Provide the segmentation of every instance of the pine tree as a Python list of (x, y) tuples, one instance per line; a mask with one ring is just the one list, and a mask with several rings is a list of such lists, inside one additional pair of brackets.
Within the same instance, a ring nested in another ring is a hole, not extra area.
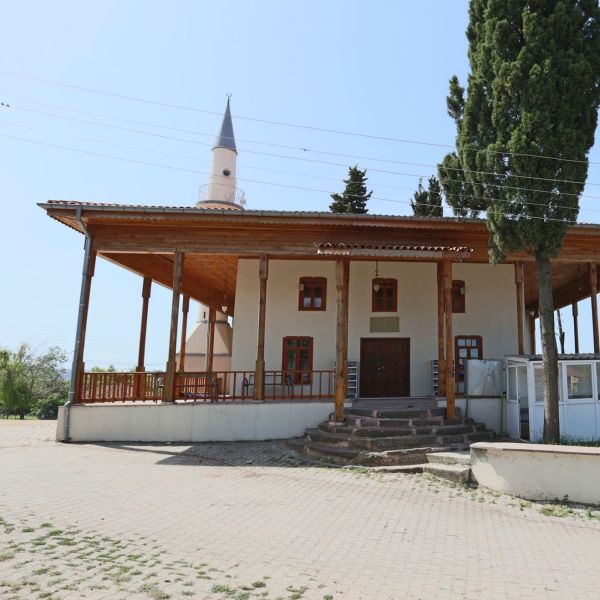
[(486, 210), (490, 244), (490, 257), (493, 262), (501, 261), (507, 252), (521, 250), (534, 256), (538, 272), (539, 304), (544, 370), (545, 406), (544, 441), (559, 442), (557, 344), (555, 339), (550, 259), (558, 254), (567, 229), (577, 218), (580, 197), (588, 172), (588, 152), (593, 144), (600, 98), (600, 9), (596, 0), (470, 0), (468, 33), (470, 69), (466, 96), (456, 77), (451, 78), (447, 108), (457, 127), (457, 150), (447, 155), (439, 167), (439, 174), (446, 199), (458, 216), (474, 216)]
[(366, 170), (360, 170), (357, 165), (349, 168), (348, 179), (344, 180), (346, 186), (343, 194), (330, 194), (333, 201), (330, 206), (330, 211), (336, 213), (343, 213), (364, 214), (368, 213), (367, 202), (372, 195), (372, 191), (367, 192), (366, 181), (367, 183)]
[(420, 178), (418, 187), (413, 196), (413, 200), (410, 201), (414, 216), (437, 217), (443, 216), (441, 188), (439, 181), (435, 176), (431, 176), (428, 181), (428, 190), (425, 189)]

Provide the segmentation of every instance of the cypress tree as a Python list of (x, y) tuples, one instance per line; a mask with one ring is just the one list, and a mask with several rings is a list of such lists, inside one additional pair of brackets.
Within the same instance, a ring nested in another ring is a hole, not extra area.
[(589, 151), (594, 141), (600, 95), (600, 10), (596, 0), (470, 0), (468, 32), (470, 70), (466, 93), (455, 76), (451, 79), (447, 108), (457, 127), (457, 150), (446, 156), (439, 166), (439, 174), (447, 201), (459, 216), (474, 216), (486, 210), (491, 261), (501, 261), (509, 251), (525, 251), (536, 260), (539, 286), (539, 307), (544, 369), (545, 407), (544, 441), (559, 442), (557, 345), (555, 337), (550, 259), (557, 255), (569, 225), (576, 221), (580, 196), (587, 176)]
[(342, 194), (330, 194), (333, 201), (330, 205), (330, 211), (336, 213), (343, 213), (364, 214), (368, 213), (367, 202), (372, 195), (372, 191), (367, 192), (366, 181), (367, 183), (366, 170), (358, 169), (358, 166), (349, 167), (348, 179), (344, 179), (345, 189)]
[(419, 180), (419, 184), (417, 189), (414, 193), (411, 205), (414, 216), (420, 216), (439, 217), (443, 216), (441, 188), (439, 181), (435, 176), (431, 176), (428, 181), (428, 191), (423, 187), (422, 180)]

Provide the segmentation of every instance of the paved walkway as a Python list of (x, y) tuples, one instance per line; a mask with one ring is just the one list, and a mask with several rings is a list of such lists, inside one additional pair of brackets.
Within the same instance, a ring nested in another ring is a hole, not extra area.
[(600, 593), (600, 520), (582, 510), (563, 517), (543, 516), (540, 507), (502, 496), (449, 486), (419, 475), (370, 475), (361, 471), (321, 468), (303, 463), (280, 442), (199, 444), (194, 446), (66, 445), (52, 442), (54, 423), (0, 421), (0, 598), (180, 598), (393, 599), (596, 599)]

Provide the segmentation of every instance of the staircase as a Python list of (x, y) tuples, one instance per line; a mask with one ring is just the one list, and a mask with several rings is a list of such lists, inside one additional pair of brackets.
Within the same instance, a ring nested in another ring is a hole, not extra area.
[(426, 455), (427, 463), (423, 465), (423, 472), (441, 478), (451, 481), (455, 483), (468, 484), (471, 480), (471, 463), (470, 452), (462, 451), (457, 451), (453, 452), (435, 452)]
[(446, 419), (446, 408), (437, 408), (434, 401), (426, 399), (400, 399), (380, 401), (357, 401), (345, 411), (345, 422), (341, 424), (330, 421), (323, 422), (316, 429), (307, 429), (303, 438), (296, 438), (287, 442), (291, 447), (317, 460), (334, 464), (380, 466), (421, 464), (427, 462), (426, 455), (434, 452), (467, 450), (472, 442), (494, 439), (494, 433), (469, 418)]

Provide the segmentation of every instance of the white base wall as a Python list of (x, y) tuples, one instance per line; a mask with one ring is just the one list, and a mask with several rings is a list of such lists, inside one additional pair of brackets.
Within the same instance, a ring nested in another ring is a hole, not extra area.
[[(302, 435), (306, 428), (315, 427), (327, 418), (334, 409), (333, 401), (325, 402), (288, 402), (208, 404), (94, 405), (77, 405), (71, 408), (70, 423), (70, 440), (76, 442), (197, 442), (220, 441), (253, 441), (290, 438)], [(57, 425), (57, 441), (63, 441), (64, 425), (64, 407), (60, 407)]]
[[(496, 397), (498, 398), (468, 398), (468, 407), (466, 398), (456, 398), (455, 403), (456, 407), (460, 409), (460, 415), (464, 418), (472, 418), (475, 422), (485, 424), (486, 428), (492, 430), (498, 434), (502, 432), (506, 422), (506, 410), (504, 398)], [(438, 399), (438, 407), (446, 407), (447, 403), (445, 399)]]
[(480, 442), (471, 445), (472, 472), (478, 483), (487, 488), (531, 500), (560, 500), (567, 496), (569, 501), (600, 505), (600, 448), (564, 446), (551, 446), (539, 444), (495, 443)]

